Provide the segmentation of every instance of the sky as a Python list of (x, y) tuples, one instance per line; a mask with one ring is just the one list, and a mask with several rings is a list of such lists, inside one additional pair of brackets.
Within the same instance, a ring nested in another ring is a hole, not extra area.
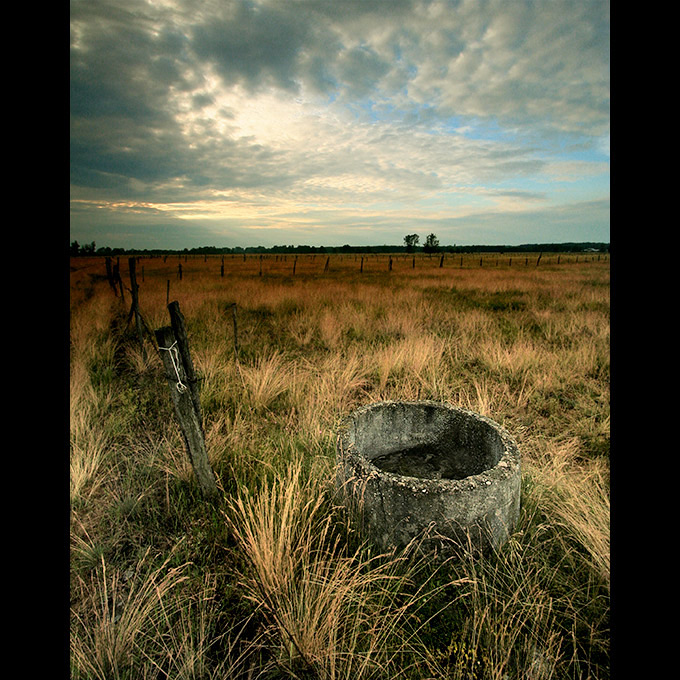
[(610, 241), (610, 0), (70, 0), (70, 241), (114, 247), (146, 249), (291, 245), (403, 245), (405, 235), (418, 233), (421, 245), (432, 232), (442, 245), (498, 245)]

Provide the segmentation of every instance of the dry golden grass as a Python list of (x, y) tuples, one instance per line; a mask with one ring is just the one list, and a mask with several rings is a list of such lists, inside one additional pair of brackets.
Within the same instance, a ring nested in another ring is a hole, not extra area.
[(181, 601), (170, 602), (169, 593), (188, 578), (183, 574), (185, 567), (168, 568), (169, 559), (159, 568), (149, 571), (146, 567), (148, 552), (138, 563), (136, 571), (122, 574), (116, 570), (111, 571), (104, 560), (89, 584), (80, 578), (77, 586), (81, 594), (80, 607), (82, 614), (74, 612), (75, 629), (71, 638), (71, 651), (73, 664), (83, 676), (106, 680), (128, 677), (130, 668), (136, 665), (146, 646), (160, 640), (166, 631), (173, 629), (168, 618), (175, 612), (170, 609), (181, 610)]
[[(424, 653), (413, 644), (412, 624), (419, 597), (413, 595), (405, 605), (396, 596), (401, 585), (412, 580), (414, 569), (404, 571), (402, 558), (367, 557), (362, 548), (348, 553), (333, 525), (333, 515), (328, 512), (329, 497), (325, 488), (319, 485), (320, 476), (311, 476), (304, 481), (300, 464), (291, 465), (282, 476), (252, 494), (246, 489), (229, 504), (228, 519), (247, 559), (249, 569), (243, 584), (246, 595), (263, 614), (268, 624), (264, 634), (270, 648), (277, 649), (273, 665), (295, 677), (300, 673), (331, 680), (408, 676), (408, 669), (403, 666), (405, 654), (414, 655), (426, 664)], [(450, 587), (468, 583), (467, 578), (447, 583)]]
[[(560, 267), (545, 254), (540, 267), (524, 265), (523, 257), (478, 267), (478, 257), (448, 257), (442, 269), (435, 258), (396, 258), (390, 273), (385, 258), (366, 257), (362, 275), (355, 256), (332, 256), (328, 273), (324, 274), (325, 257), (300, 256), (292, 277), (292, 259), (264, 257), (261, 277), (258, 257), (225, 258), (225, 277), (219, 275), (219, 258), (145, 258), (140, 293), (142, 312), (153, 329), (168, 324), (165, 287), (180, 302), (200, 383), (207, 449), (224, 493), (217, 508), (201, 502), (171, 409), (157, 354), (147, 339), (145, 353), (125, 321), (130, 302), (115, 298), (105, 280), (90, 277), (104, 272), (102, 258), (79, 259), (73, 277), (71, 324), (71, 442), (73, 677), (282, 678), (503, 678), (608, 678), (609, 506), (609, 263), (563, 259)], [(472, 409), (502, 423), (517, 439), (523, 458), (522, 514), (515, 535), (496, 559), (454, 565), (427, 575), (424, 565), (407, 567), (404, 560), (371, 557), (333, 499), (334, 433), (338, 420), (358, 405), (381, 399), (437, 399)], [(231, 304), (237, 303), (239, 358), (235, 359)]]

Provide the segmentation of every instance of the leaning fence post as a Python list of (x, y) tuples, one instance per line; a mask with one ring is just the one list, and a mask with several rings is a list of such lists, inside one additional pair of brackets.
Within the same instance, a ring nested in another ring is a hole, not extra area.
[(202, 425), (202, 415), (200, 401), (200, 391), (189, 349), (188, 337), (184, 321), (184, 317), (181, 312), (179, 306), (179, 302), (173, 301), (168, 306), (171, 320), (171, 324), (188, 381), (190, 393), (200, 422)]
[(208, 458), (200, 415), (196, 410), (191, 390), (187, 384), (189, 380), (184, 369), (182, 358), (178, 348), (178, 342), (172, 327), (167, 326), (156, 330), (155, 334), (170, 389), (175, 412), (184, 438), (185, 444), (193, 469), (202, 491), (207, 496), (213, 496), (218, 492), (215, 476)]

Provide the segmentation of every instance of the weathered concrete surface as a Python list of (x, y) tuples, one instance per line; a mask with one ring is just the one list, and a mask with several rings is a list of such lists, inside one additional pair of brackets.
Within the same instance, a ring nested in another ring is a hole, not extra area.
[(336, 482), (346, 501), (359, 510), (362, 528), (367, 538), (380, 550), (402, 549), (415, 539), (422, 539), (421, 548), (446, 555), (469, 549), (486, 552), (503, 544), (513, 529), (519, 516), (521, 475), (519, 450), (510, 435), (494, 421), (467, 410), (434, 401), (388, 402), (368, 405), (352, 413), (341, 423), (337, 443), (338, 469)]

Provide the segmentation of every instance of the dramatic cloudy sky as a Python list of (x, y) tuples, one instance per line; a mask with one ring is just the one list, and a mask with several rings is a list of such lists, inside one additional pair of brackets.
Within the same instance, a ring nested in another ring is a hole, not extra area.
[(406, 233), (436, 234), (442, 244), (507, 244), (609, 240), (609, 0), (71, 0), (70, 140), (71, 240), (111, 247), (168, 248), (294, 244), (325, 245), (402, 244)]

